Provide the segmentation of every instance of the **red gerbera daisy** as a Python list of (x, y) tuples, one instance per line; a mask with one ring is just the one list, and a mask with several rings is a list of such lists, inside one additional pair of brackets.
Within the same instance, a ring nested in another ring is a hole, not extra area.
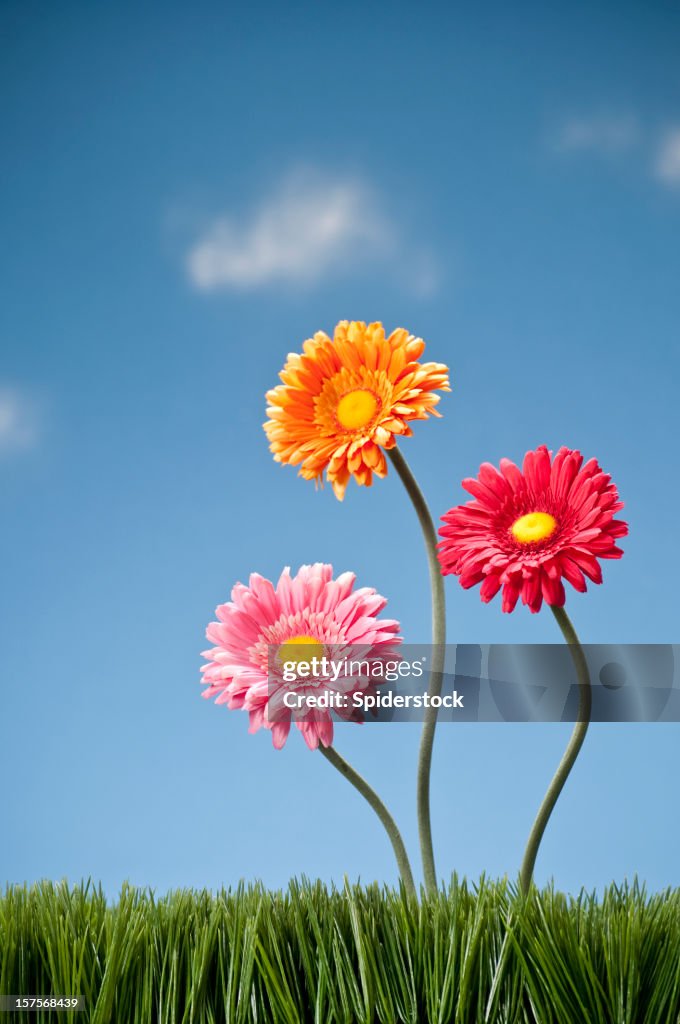
[(533, 613), (540, 611), (543, 599), (552, 606), (565, 605), (564, 577), (580, 593), (586, 590), (586, 575), (594, 584), (603, 582), (598, 558), (620, 558), (624, 552), (614, 543), (629, 531), (626, 523), (613, 517), (624, 506), (610, 477), (593, 458), (584, 465), (581, 453), (562, 446), (554, 458), (545, 445), (527, 453), (521, 471), (511, 460), (501, 459), (500, 471), (487, 462), (481, 465), (477, 479), (464, 479), (462, 486), (476, 499), (446, 512), (440, 529), (439, 558), (443, 574), (457, 574), (464, 589), (481, 582), (481, 601), (489, 602), (502, 586), (502, 611), (512, 612), (520, 595)]

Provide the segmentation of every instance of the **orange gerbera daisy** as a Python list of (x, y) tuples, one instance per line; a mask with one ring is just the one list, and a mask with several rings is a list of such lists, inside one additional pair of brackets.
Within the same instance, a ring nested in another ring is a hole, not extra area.
[(324, 470), (337, 498), (342, 500), (348, 481), (353, 475), (359, 485), (372, 485), (373, 474), (383, 478), (388, 471), (384, 452), (396, 446), (396, 436), (411, 436), (410, 421), (439, 415), (435, 409), (440, 397), (435, 390), (449, 391), (448, 367), (437, 363), (419, 363), (426, 344), (399, 327), (386, 338), (383, 324), (342, 321), (336, 326), (333, 339), (321, 331), (303, 343), (303, 354), (291, 353), (280, 376), (283, 383), (268, 392), (267, 421), (264, 426), (275, 461), (300, 466), (299, 475), (322, 483)]

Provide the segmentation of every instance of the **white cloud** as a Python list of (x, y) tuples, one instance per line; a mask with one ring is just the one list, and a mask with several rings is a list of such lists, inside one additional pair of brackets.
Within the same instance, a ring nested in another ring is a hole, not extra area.
[[(404, 242), (399, 233), (383, 212), (375, 194), (358, 179), (331, 179), (312, 173), (297, 174), (286, 179), (280, 188), (263, 200), (244, 221), (228, 214), (215, 220), (189, 250), (185, 264), (190, 280), (200, 290), (236, 289), (247, 290), (279, 283), (291, 285), (310, 285), (328, 275), (360, 269), (377, 262), (399, 273), (399, 261), (403, 262)], [(428, 262), (426, 291), (435, 278), (431, 254), (419, 249), (420, 258)], [(412, 288), (417, 291), (424, 283), (412, 281)]]
[(38, 435), (38, 426), (36, 412), (34, 405), (31, 401), (14, 389), (0, 386), (0, 454), (26, 450), (32, 447), (36, 443)]
[(572, 117), (563, 123), (556, 137), (556, 149), (561, 152), (588, 151), (606, 155), (624, 151), (631, 148), (639, 139), (639, 127), (637, 119), (630, 115), (623, 116), (597, 115), (588, 117)]
[(667, 184), (680, 186), (680, 127), (676, 127), (667, 132), (661, 143), (657, 153), (654, 168), (655, 175), (661, 181)]

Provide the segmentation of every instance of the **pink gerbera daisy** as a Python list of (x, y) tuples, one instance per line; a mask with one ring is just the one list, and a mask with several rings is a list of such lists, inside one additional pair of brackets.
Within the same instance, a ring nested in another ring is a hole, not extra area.
[[(332, 745), (333, 723), (330, 709), (296, 710), (289, 707), (283, 697), (293, 689), (298, 694), (330, 692), (346, 697), (345, 706), (337, 697), (331, 708), (343, 717), (359, 722), (363, 719), (350, 696), (356, 692), (365, 692), (381, 681), (379, 673), (370, 671), (377, 663), (395, 659), (400, 638), (398, 621), (377, 618), (388, 602), (372, 588), (354, 589), (355, 575), (347, 571), (334, 580), (332, 566), (318, 563), (302, 566), (294, 578), (286, 567), (276, 585), (257, 574), (251, 574), (248, 587), (239, 583), (232, 589), (232, 600), (216, 608), (217, 619), (207, 627), (206, 636), (216, 646), (202, 654), (210, 663), (202, 667), (203, 681), (209, 685), (202, 695), (207, 698), (216, 696), (216, 703), (249, 711), (251, 733), (263, 727), (271, 730), (274, 747), (283, 748), (293, 719), (310, 749)], [(284, 678), (284, 665), (318, 658), (319, 665), (323, 657), (339, 662), (362, 661), (359, 676), (342, 672), (333, 680), (334, 671), (291, 681)]]
[(526, 454), (521, 472), (513, 462), (502, 458), (499, 471), (492, 465), (484, 462), (476, 479), (465, 479), (462, 486), (476, 499), (446, 512), (440, 532), (439, 557), (443, 574), (456, 574), (465, 589), (481, 583), (481, 601), (489, 602), (502, 586), (502, 610), (512, 612), (520, 596), (533, 613), (540, 611), (543, 599), (552, 606), (565, 605), (564, 577), (580, 593), (586, 590), (586, 575), (594, 584), (603, 582), (598, 558), (620, 558), (623, 553), (615, 541), (628, 533), (627, 523), (613, 517), (624, 506), (610, 477), (593, 458), (584, 465), (581, 453), (562, 447), (555, 456), (544, 445)]

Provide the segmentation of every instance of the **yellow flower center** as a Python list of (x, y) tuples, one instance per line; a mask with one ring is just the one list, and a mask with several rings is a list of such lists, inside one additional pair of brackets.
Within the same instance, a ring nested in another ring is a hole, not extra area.
[(317, 638), (309, 635), (300, 635), (290, 638), (280, 646), (278, 657), (281, 664), (289, 663), (300, 664), (309, 664), (313, 657), (321, 658), (323, 656), (324, 646)]
[(338, 421), (343, 428), (351, 430), (366, 426), (373, 419), (378, 408), (378, 401), (373, 391), (365, 389), (357, 389), (347, 393), (339, 400), (336, 411)]
[(512, 524), (511, 531), (514, 537), (519, 543), (528, 544), (544, 540), (551, 536), (557, 527), (557, 520), (550, 514), (543, 512), (534, 512), (523, 515)]

